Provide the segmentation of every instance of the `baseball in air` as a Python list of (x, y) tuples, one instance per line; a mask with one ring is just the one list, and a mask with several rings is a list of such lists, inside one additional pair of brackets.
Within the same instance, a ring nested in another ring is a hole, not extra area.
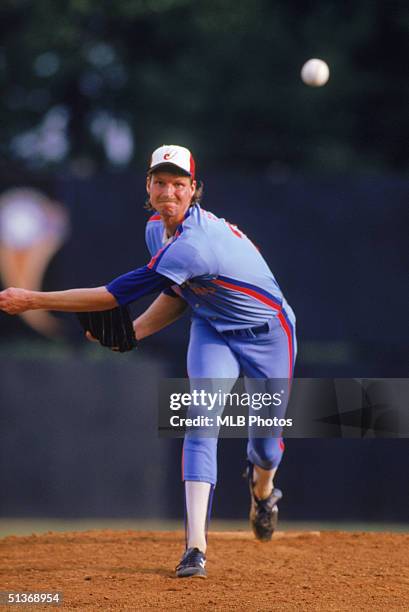
[(314, 58), (307, 61), (303, 66), (301, 70), (301, 77), (304, 83), (310, 86), (314, 87), (318, 87), (322, 86), (326, 84), (329, 78), (330, 73), (329, 68), (326, 62), (320, 59)]

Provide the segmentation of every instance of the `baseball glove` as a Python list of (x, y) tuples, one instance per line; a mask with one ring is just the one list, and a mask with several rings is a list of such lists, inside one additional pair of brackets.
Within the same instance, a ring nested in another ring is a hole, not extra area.
[(127, 306), (120, 306), (111, 310), (95, 312), (83, 312), (75, 313), (84, 331), (88, 331), (99, 341), (101, 345), (123, 353), (137, 347), (137, 343), (131, 318)]

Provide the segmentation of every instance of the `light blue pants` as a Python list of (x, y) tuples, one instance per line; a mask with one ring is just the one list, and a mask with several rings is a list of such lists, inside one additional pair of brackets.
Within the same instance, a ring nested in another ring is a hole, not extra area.
[[(252, 337), (234, 336), (226, 336), (216, 331), (205, 319), (193, 317), (188, 352), (188, 373), (191, 383), (191, 388), (200, 388), (200, 379), (206, 379), (206, 389), (211, 383), (210, 379), (214, 380), (214, 392), (223, 386), (223, 392), (229, 392), (240, 374), (244, 375), (246, 391), (252, 394), (256, 382), (263, 386), (263, 380), (266, 386), (265, 391), (269, 390), (268, 385), (274, 384), (274, 379), (291, 380), (296, 353), (296, 346), (294, 318), (283, 314), (269, 320), (269, 331)], [(209, 482), (215, 486), (217, 479), (217, 437), (200, 437), (186, 432), (184, 443), (182, 462), (182, 480)], [(270, 470), (278, 466), (282, 457), (284, 445), (281, 437), (253, 437), (250, 432), (247, 448), (248, 461), (265, 469)], [(286, 402), (274, 414), (279, 418), (285, 416)]]

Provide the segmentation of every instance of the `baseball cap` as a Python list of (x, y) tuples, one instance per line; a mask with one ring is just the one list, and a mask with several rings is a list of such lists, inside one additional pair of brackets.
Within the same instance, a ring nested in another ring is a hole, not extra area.
[(165, 165), (171, 165), (176, 167), (183, 171), (185, 174), (193, 179), (195, 178), (195, 162), (191, 153), (187, 148), (177, 145), (162, 145), (153, 152), (151, 158), (149, 168), (150, 171)]

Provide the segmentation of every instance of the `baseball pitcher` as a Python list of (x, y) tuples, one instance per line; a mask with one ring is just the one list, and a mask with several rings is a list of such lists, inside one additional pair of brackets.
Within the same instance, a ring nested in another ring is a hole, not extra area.
[[(146, 242), (152, 258), (146, 265), (131, 271), (98, 288), (77, 289), (55, 292), (39, 292), (10, 288), (0, 292), (0, 308), (11, 315), (38, 309), (91, 313), (82, 323), (90, 338), (94, 336), (107, 346), (125, 345), (124, 350), (175, 321), (190, 307), (192, 315), (187, 362), (188, 372), (192, 387), (197, 388), (201, 379), (224, 379), (233, 382), (242, 374), (250, 390), (255, 380), (267, 386), (276, 379), (291, 381), (296, 355), (295, 317), (269, 267), (259, 251), (240, 229), (200, 207), (202, 184), (197, 181), (194, 160), (189, 150), (179, 145), (164, 145), (153, 151), (147, 174), (146, 186), (149, 207), (153, 212), (146, 225)], [(206, 577), (207, 530), (212, 498), (217, 479), (217, 437), (197, 437), (188, 431), (185, 436), (182, 460), (182, 476), (185, 488), (186, 516), (186, 549), (176, 570), (177, 577)], [(277, 523), (277, 503), (282, 496), (281, 491), (274, 487), (274, 477), (282, 457), (284, 446), (281, 436), (261, 437), (250, 435), (247, 447), (247, 473), (251, 497), (250, 520), (254, 534), (261, 542), (270, 540)], [(123, 324), (127, 305), (146, 294), (160, 293), (147, 310), (134, 321), (131, 330), (135, 337), (122, 343), (117, 334), (111, 334), (113, 320), (121, 320), (121, 329), (129, 330), (129, 325)]]

